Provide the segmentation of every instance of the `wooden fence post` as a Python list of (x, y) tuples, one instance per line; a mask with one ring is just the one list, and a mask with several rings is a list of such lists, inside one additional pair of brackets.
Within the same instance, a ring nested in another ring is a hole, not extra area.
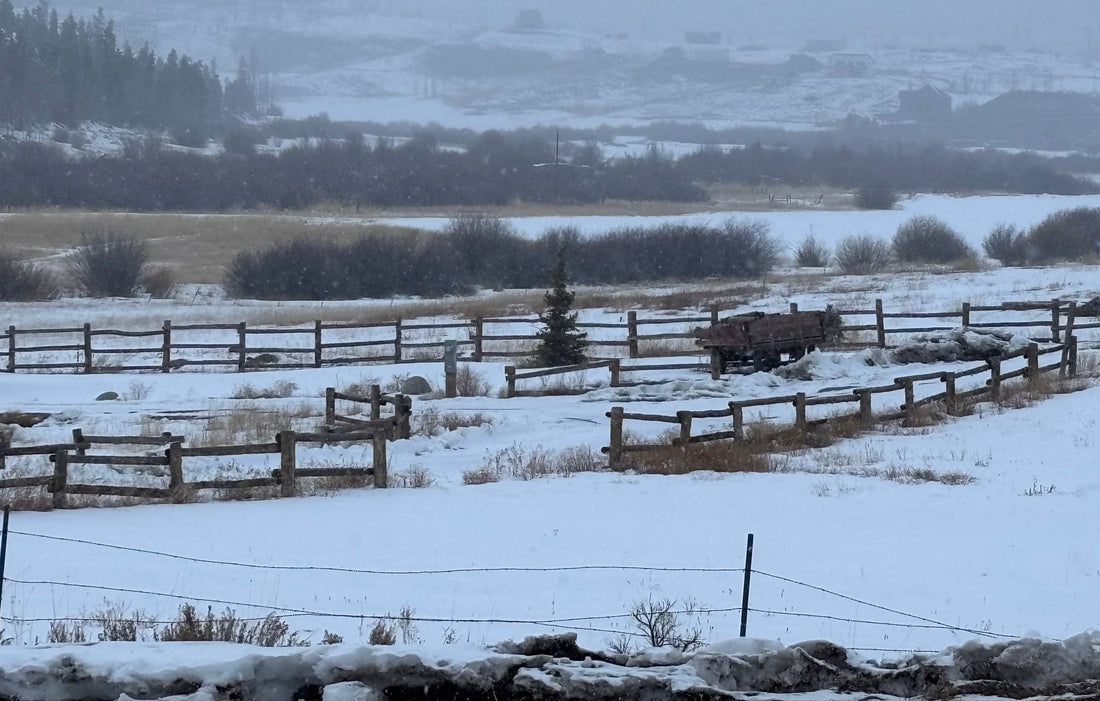
[(638, 330), (637, 315), (637, 311), (628, 311), (627, 317), (628, 331), (628, 340), (629, 357), (633, 359), (639, 357)]
[(990, 358), (987, 362), (990, 367), (990, 378), (988, 382), (990, 389), (991, 399), (995, 401), (999, 400), (1001, 395), (1001, 362), (1000, 358)]
[(1076, 309), (1077, 305), (1076, 301), (1070, 301), (1067, 311), (1066, 332), (1066, 339), (1073, 335), (1076, 313)]
[(806, 403), (806, 395), (803, 391), (795, 394), (794, 404), (796, 413), (796, 427), (800, 430), (805, 431), (807, 428)]
[(1072, 336), (1067, 339), (1070, 346), (1068, 369), (1070, 377), (1075, 377), (1077, 373), (1077, 362), (1078, 340), (1076, 336)]
[(961, 319), (961, 323), (963, 327), (970, 327), (971, 306), (971, 302), (965, 302), (962, 304)]
[(323, 343), (322, 339), (323, 325), (322, 320), (316, 320), (314, 326), (314, 360), (313, 362), (314, 368), (321, 368), (323, 364)]
[(859, 418), (861, 425), (865, 428), (871, 427), (873, 423), (872, 398), (872, 393), (865, 390), (856, 390), (859, 400), (860, 405), (859, 410)]
[(685, 449), (689, 446), (692, 426), (692, 417), (690, 411), (677, 411), (676, 413), (680, 428), (680, 433), (677, 442), (680, 447)]
[(798, 312), (798, 304), (795, 302), (791, 302), (789, 306), (789, 311), (793, 314)]
[(72, 438), (73, 442), (76, 447), (76, 454), (79, 456), (85, 456), (86, 452), (85, 441), (82, 429), (78, 428), (72, 430)]
[(402, 321), (399, 316), (394, 323), (395, 332), (394, 349), (394, 363), (400, 363), (402, 359), (402, 337), (403, 333), (402, 328)]
[(1033, 386), (1039, 381), (1039, 348), (1037, 343), (1030, 343), (1026, 350), (1027, 372), (1028, 384)]
[[(382, 397), (381, 388), (379, 384), (372, 384), (370, 390), (370, 416), (372, 421), (376, 421), (380, 420), (381, 416)], [(395, 415), (398, 409), (395, 406)]]
[(1060, 342), (1061, 337), (1059, 328), (1060, 324), (1060, 310), (1061, 302), (1057, 299), (1053, 299), (1051, 307), (1051, 321), (1052, 341), (1056, 343)]
[(292, 497), (297, 495), (296, 482), (296, 435), (294, 431), (280, 431), (275, 438), (280, 450), (280, 497)]
[(473, 362), (482, 362), (484, 349), (483, 345), (484, 329), (484, 319), (479, 316), (474, 318), (473, 323), (473, 341), (474, 345), (473, 352)]
[(330, 427), (335, 425), (335, 395), (336, 391), (334, 387), (327, 387), (325, 391), (325, 425)]
[(513, 366), (506, 366), (505, 371), (507, 387), (506, 390), (506, 398), (514, 398), (515, 394), (516, 382), (515, 374), (517, 369)]
[(67, 488), (68, 455), (68, 451), (59, 451), (52, 456), (54, 463), (54, 474), (50, 489), (52, 492), (52, 505), (54, 509), (63, 509), (67, 507), (67, 496), (66, 492)]
[(623, 447), (623, 424), (625, 411), (623, 407), (612, 407), (609, 413), (610, 421), (609, 464), (609, 469), (616, 470), (622, 469)]
[(712, 348), (710, 356), (710, 364), (711, 380), (720, 380), (724, 365), (721, 351), (717, 348)]
[(171, 345), (172, 341), (171, 326), (171, 320), (165, 320), (162, 327), (163, 333), (161, 370), (164, 374), (170, 372), (172, 366), (171, 355)]
[(886, 338), (884, 312), (882, 299), (876, 299), (875, 306), (877, 341), (878, 345), (881, 349), (886, 347)]
[(238, 348), (239, 352), (238, 359), (238, 372), (245, 372), (247, 364), (247, 336), (246, 323), (242, 322), (237, 326), (238, 336)]
[(84, 364), (83, 373), (90, 374), (93, 369), (92, 348), (91, 323), (83, 323), (83, 348)]
[(621, 364), (620, 359), (616, 358), (609, 361), (610, 382), (610, 387), (620, 387), (620, 376)]
[(182, 488), (184, 484), (182, 462), (182, 444), (178, 441), (171, 442), (166, 452), (169, 470), (169, 490), (175, 490)]
[(728, 405), (731, 411), (732, 419), (732, 426), (735, 440), (744, 440), (744, 429), (743, 408), (738, 402), (730, 402)]
[(411, 433), (412, 397), (398, 394), (397, 397), (397, 405), (395, 411), (399, 412), (399, 417), (397, 421), (397, 428), (398, 438), (403, 439), (410, 439)]
[(372, 465), (373, 469), (374, 485), (375, 488), (388, 488), (387, 454), (386, 437), (384, 432), (380, 431), (375, 431), (372, 437), (373, 453), (373, 460)]
[(956, 375), (953, 372), (944, 374), (943, 380), (945, 384), (945, 402), (947, 410), (950, 415), (956, 414), (957, 408)]
[(8, 356), (7, 361), (8, 367), (8, 371), (14, 373), (16, 364), (16, 327), (12, 325), (8, 327)]
[(904, 403), (903, 408), (905, 425), (912, 425), (916, 415), (914, 380), (906, 379), (904, 382)]
[(719, 305), (716, 303), (712, 303), (710, 310), (710, 321), (712, 326), (719, 323)]

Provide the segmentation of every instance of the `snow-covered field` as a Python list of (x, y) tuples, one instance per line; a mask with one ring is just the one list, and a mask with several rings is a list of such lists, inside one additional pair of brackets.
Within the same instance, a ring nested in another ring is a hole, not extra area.
[[(414, 412), (483, 417), (483, 424), (390, 443), (390, 473), (425, 488), (360, 489), (289, 499), (12, 513), (1, 611), (3, 636), (19, 646), (42, 644), (53, 619), (83, 618), (112, 605), (171, 621), (183, 601), (258, 618), (275, 611), (314, 644), (329, 630), (353, 644), (364, 641), (378, 618), (411, 609), (413, 643), (442, 660), (445, 639), (478, 646), (540, 632), (577, 631), (582, 645), (604, 649), (623, 632), (640, 644), (628, 614), (635, 602), (670, 598), (708, 642), (737, 636), (746, 534), (756, 535), (748, 632), (785, 643), (823, 637), (872, 657), (895, 657), (913, 650), (938, 650), (976, 637), (989, 641), (1025, 634), (1058, 640), (1098, 625), (1093, 590), (1100, 578), (1094, 500), (1100, 494), (1099, 387), (1009, 410), (983, 404), (973, 415), (931, 428), (878, 432), (784, 459), (777, 473), (663, 476), (595, 471), (525, 480), (510, 474), (509, 462), (579, 447), (596, 453), (609, 439), (606, 411), (618, 404), (641, 414), (722, 408), (733, 398), (835, 393), (920, 372), (963, 367), (896, 365), (863, 351), (821, 355), (812, 381), (788, 380), (767, 373), (715, 381), (689, 370), (646, 373), (644, 387), (609, 388), (604, 371), (589, 371), (582, 380), (592, 390), (580, 396), (502, 399), (503, 362), (471, 365), (489, 384), (488, 396), (416, 400)], [(441, 362), (237, 374), (194, 372), (116, 375), (0, 374), (0, 410), (44, 411), (54, 416), (35, 428), (15, 430), (17, 445), (67, 441), (73, 428), (100, 435), (171, 431), (193, 442), (211, 439), (211, 416), (270, 413), (304, 429), (321, 423), (324, 387), (393, 382), (412, 373), (441, 384)], [(865, 309), (880, 297), (888, 310), (927, 311), (1014, 300), (1091, 299), (1100, 293), (1096, 266), (990, 269), (972, 272), (910, 271), (861, 278), (787, 273), (751, 285), (717, 282), (600, 292), (623, 300), (621, 306), (581, 310), (583, 322), (619, 321), (646, 296), (727, 287), (735, 309), (821, 308), (826, 303)], [(355, 314), (365, 303), (234, 302), (197, 288), (173, 300), (60, 301), (34, 305), (0, 304), (0, 325), (158, 328), (162, 320), (232, 322)], [(1097, 202), (1090, 199), (917, 197), (895, 213), (766, 213), (776, 233), (792, 243), (810, 230), (828, 243), (856, 229), (888, 232), (914, 213), (935, 213), (959, 229), (974, 245), (997, 220), (1029, 225), (1054, 209)], [(187, 479), (276, 468), (267, 455), (186, 463)], [(369, 465), (369, 447), (301, 447), (300, 463)], [(159, 479), (86, 466), (80, 480), (143, 484)], [(6, 476), (50, 473), (46, 458), (10, 458)], [(238, 400), (244, 383), (263, 390), (282, 381), (291, 389), (284, 398)], [(889, 478), (917, 472), (973, 478), (960, 486)], [(464, 472), (504, 465), (501, 482), (467, 486)], [(1097, 332), (1084, 331), (1082, 366), (1095, 364)], [(767, 407), (746, 417), (789, 422), (788, 408)], [(627, 422), (641, 441), (656, 436), (661, 425)], [(0, 665), (44, 658), (0, 651)], [(517, 222), (525, 233), (564, 221)], [(96, 402), (98, 393), (119, 392), (120, 401)], [(130, 653), (104, 648), (107, 664)], [(587, 233), (606, 225), (571, 219)], [(933, 383), (918, 388), (918, 397), (940, 389)], [(642, 316), (698, 314), (653, 310)]]

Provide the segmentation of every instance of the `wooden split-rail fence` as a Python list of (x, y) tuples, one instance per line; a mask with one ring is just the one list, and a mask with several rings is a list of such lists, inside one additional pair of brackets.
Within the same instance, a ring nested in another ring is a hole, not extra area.
[[(280, 496), (294, 496), (298, 491), (298, 479), (319, 477), (372, 477), (375, 488), (387, 487), (387, 440), (409, 439), (411, 431), (412, 398), (402, 394), (383, 394), (379, 385), (372, 385), (368, 397), (339, 392), (331, 387), (326, 389), (324, 429), (316, 433), (281, 430), (270, 443), (188, 448), (183, 437), (165, 433), (159, 436), (107, 436), (85, 435), (82, 429), (73, 429), (71, 443), (30, 446), (0, 446), (0, 470), (7, 468), (7, 457), (46, 455), (53, 464), (53, 475), (0, 479), (0, 502), (5, 489), (44, 487), (53, 494), (53, 508), (66, 508), (69, 494), (171, 501), (198, 490), (234, 490), (278, 487)], [(203, 457), (229, 457), (278, 453), (281, 466), (267, 477), (189, 481), (184, 480), (184, 459)], [(370, 443), (373, 449), (371, 467), (302, 468), (297, 466), (297, 445), (329, 443)], [(168, 483), (157, 487), (125, 485), (75, 484), (69, 478), (69, 468), (75, 465), (103, 465), (115, 467), (162, 468), (168, 475)], [(90, 455), (87, 451), (101, 446), (166, 447), (162, 455)], [(367, 404), (370, 408), (370, 420), (336, 414), (337, 400)], [(384, 406), (393, 407), (393, 415), (381, 416)]]
[[(798, 393), (788, 396), (768, 397), (729, 402), (726, 408), (700, 411), (679, 411), (672, 415), (630, 413), (620, 406), (613, 407), (606, 415), (610, 420), (610, 443), (601, 450), (609, 456), (609, 468), (619, 470), (628, 468), (628, 454), (670, 449), (670, 445), (652, 444), (629, 444), (624, 441), (624, 421), (655, 422), (675, 425), (678, 431), (671, 444), (680, 447), (720, 440), (745, 440), (745, 410), (754, 407), (786, 405), (794, 408), (793, 425), (801, 431), (833, 419), (807, 419), (808, 407), (858, 403), (858, 413), (837, 418), (844, 419), (856, 418), (868, 428), (874, 421), (899, 419), (911, 423), (920, 408), (940, 402), (952, 413), (960, 401), (987, 396), (994, 401), (1000, 398), (1002, 383), (1021, 376), (1034, 383), (1044, 373), (1056, 371), (1062, 376), (1075, 376), (1077, 369), (1077, 339), (1071, 335), (1064, 344), (1044, 348), (1033, 342), (1024, 349), (993, 358), (966, 370), (933, 372), (899, 377), (887, 385), (854, 389), (845, 394), (814, 396)], [(872, 407), (872, 397), (889, 393), (898, 393), (902, 402), (898, 411), (875, 414)], [(693, 435), (694, 419), (731, 418), (730, 429)], [(916, 384), (935, 380), (943, 382), (944, 391), (916, 399)], [(982, 386), (962, 391), (957, 389), (957, 380), (986, 373), (990, 376)], [(1026, 358), (1026, 365), (1014, 371), (1002, 372), (1002, 364), (1016, 358)], [(1043, 364), (1042, 358), (1052, 354), (1059, 354), (1058, 362)]]
[[(412, 398), (402, 394), (392, 395), (383, 394), (379, 385), (371, 385), (369, 396), (362, 396), (338, 391), (332, 387), (326, 388), (325, 401), (325, 426), (328, 431), (338, 433), (371, 430), (380, 430), (392, 439), (409, 439), (411, 432)], [(365, 404), (370, 406), (370, 420), (337, 414), (337, 400)], [(382, 408), (387, 405), (393, 407), (394, 412), (392, 416), (383, 418), (381, 414)]]
[[(186, 495), (202, 490), (238, 490), (278, 487), (280, 497), (294, 497), (298, 492), (298, 482), (304, 478), (331, 477), (372, 477), (375, 488), (385, 488), (387, 484), (386, 433), (380, 430), (339, 433), (301, 433), (289, 430), (279, 432), (270, 443), (208, 447), (185, 447), (183, 437), (166, 434), (154, 437), (134, 436), (85, 436), (79, 429), (74, 431), (73, 443), (7, 448), (0, 452), (0, 467), (5, 457), (38, 455), (47, 456), (53, 465), (52, 475), (0, 479), (0, 494), (5, 490), (44, 487), (52, 494), (53, 509), (68, 508), (70, 495), (135, 498), (152, 501), (178, 501)], [(266, 477), (185, 481), (184, 464), (189, 458), (208, 457), (228, 457), (277, 453), (280, 457), (279, 468)], [(373, 447), (372, 466), (367, 468), (351, 467), (304, 468), (297, 465), (297, 446), (303, 444), (329, 444), (340, 442), (370, 443)], [(167, 482), (160, 486), (145, 486), (75, 483), (70, 478), (70, 467), (81, 465), (103, 465), (116, 467), (161, 468), (167, 472)], [(101, 445), (122, 446), (167, 446), (162, 455), (91, 455), (86, 451)]]
[[(465, 351), (464, 359), (476, 362), (497, 358), (522, 358), (536, 355), (538, 317), (485, 317), (442, 323), (410, 323), (402, 319), (372, 323), (314, 322), (308, 327), (251, 326), (244, 322), (233, 324), (175, 324), (166, 320), (158, 330), (95, 329), (90, 324), (61, 328), (18, 328), (12, 325), (0, 334), (0, 365), (6, 372), (64, 370), (86, 373), (133, 371), (169, 372), (189, 368), (212, 367), (241, 372), (268, 369), (316, 368), (353, 364), (414, 362), (440, 357), (447, 342), (424, 335), (458, 333), (466, 337), (455, 340)], [(886, 348), (890, 336), (952, 329), (958, 325), (980, 328), (1049, 328), (1049, 336), (1034, 339), (1057, 342), (1079, 329), (1100, 328), (1100, 323), (1081, 324), (1075, 317), (1076, 303), (1059, 300), (981, 305), (966, 303), (952, 311), (886, 311), (880, 299), (871, 309), (838, 309), (846, 330), (874, 336), (837, 344), (841, 347), (877, 345)], [(588, 341), (594, 357), (698, 356), (702, 353), (690, 344), (668, 347), (668, 343), (693, 339), (690, 326), (715, 323), (724, 311), (714, 306), (707, 315), (642, 318), (637, 311), (628, 311), (624, 322), (578, 323), (580, 330), (602, 332)], [(903, 324), (923, 319), (951, 320), (951, 325)], [(491, 331), (517, 325), (531, 325), (523, 333)], [(1030, 314), (1031, 318), (1004, 318), (1005, 313)], [(661, 329), (676, 325), (681, 327), (669, 332)]]

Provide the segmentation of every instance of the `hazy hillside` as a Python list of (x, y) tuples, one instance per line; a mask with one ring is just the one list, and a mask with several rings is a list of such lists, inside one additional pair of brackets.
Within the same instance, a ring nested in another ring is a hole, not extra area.
[[(569, 0), (540, 8), (545, 27), (532, 31), (511, 31), (520, 10), (533, 6), (524, 0), (499, 0), (467, 6), (435, 0), (291, 3), (284, 0), (217, 2), (110, 0), (85, 3), (56, 5), (60, 12), (92, 13), (100, 4), (117, 21), (121, 37), (217, 62), (223, 74), (232, 74), (241, 55), (272, 79), (276, 100), (291, 117), (325, 111), (334, 118), (430, 122), (478, 128), (553, 124), (682, 120), (811, 128), (853, 115), (877, 117), (897, 110), (897, 91), (930, 84), (951, 94), (956, 105), (981, 102), (1013, 89), (1095, 92), (1100, 84), (1100, 20), (1089, 24), (1088, 2), (1065, 0), (1027, 8), (1004, 9), (999, 3), (973, 2), (962, 9), (943, 3), (921, 3), (919, 12), (855, 0), (828, 14), (804, 0), (786, 0), (763, 14), (742, 3), (695, 2), (687, 10), (637, 0), (609, 9)], [(835, 70), (836, 53), (867, 53), (871, 63), (862, 76)], [(713, 47), (685, 44), (687, 31), (710, 32)], [(791, 56), (812, 48), (811, 61)], [(1055, 48), (1068, 53), (1061, 56), (1043, 52)]]

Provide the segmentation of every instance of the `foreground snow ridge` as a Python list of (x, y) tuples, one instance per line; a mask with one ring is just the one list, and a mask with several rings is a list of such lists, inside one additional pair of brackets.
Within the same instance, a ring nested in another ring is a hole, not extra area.
[(386, 698), (531, 700), (536, 699), (738, 699), (740, 691), (788, 694), (829, 691), (852, 698), (852, 694), (947, 698), (965, 695), (1017, 698), (1085, 694), (1094, 698), (1100, 688), (1100, 631), (1090, 631), (1059, 642), (1028, 638), (990, 644), (971, 642), (931, 655), (918, 654), (892, 663), (866, 659), (828, 641), (810, 641), (788, 646), (770, 640), (738, 639), (721, 642), (691, 653), (656, 649), (629, 655), (608, 655), (578, 648), (575, 634), (532, 637), (487, 648), (451, 644), (432, 648), (335, 645), (306, 648), (261, 648), (223, 643), (108, 643), (4, 649), (0, 654), (0, 697), (20, 700), (171, 699), (175, 701), (218, 701), (231, 699), (361, 701)]

